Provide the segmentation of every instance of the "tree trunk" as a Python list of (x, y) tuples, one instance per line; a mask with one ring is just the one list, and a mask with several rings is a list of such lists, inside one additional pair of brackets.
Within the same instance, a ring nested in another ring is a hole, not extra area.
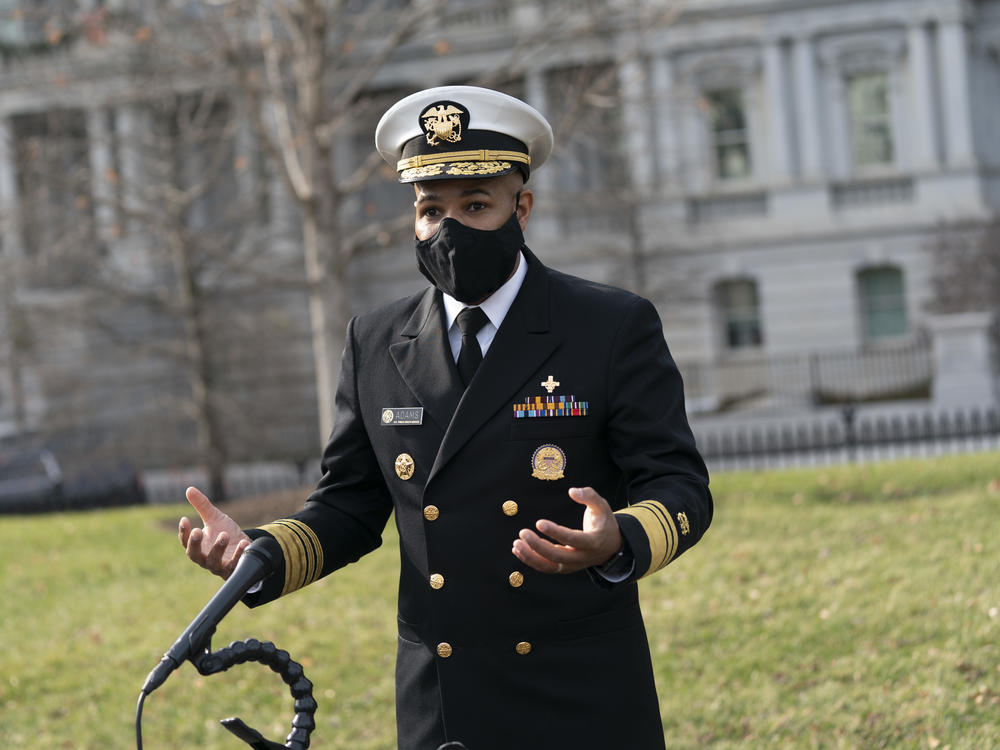
[(321, 225), (317, 199), (302, 203), (302, 225), (312, 347), (317, 395), (318, 425), (321, 444), (326, 441), (332, 432), (333, 420), (333, 372), (327, 315), (327, 291), (325, 263), (323, 258), (325, 233)]
[(213, 398), (215, 385), (214, 372), (208, 354), (210, 344), (207, 333), (201, 296), (183, 237), (175, 233), (171, 239), (173, 260), (177, 279), (179, 300), (184, 329), (186, 353), (189, 361), (187, 369), (192, 396), (197, 448), (208, 477), (209, 497), (216, 503), (226, 500), (226, 491), (224, 478), (227, 459), (223, 436)]

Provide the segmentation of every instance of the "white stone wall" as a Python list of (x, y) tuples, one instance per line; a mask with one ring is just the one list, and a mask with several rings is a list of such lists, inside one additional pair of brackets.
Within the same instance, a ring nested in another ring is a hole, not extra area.
[[(585, 211), (571, 222), (559, 217), (552, 168), (531, 177), (538, 201), (527, 239), (539, 256), (555, 267), (601, 281), (634, 287), (657, 302), (674, 357), (685, 366), (703, 366), (737, 356), (781, 357), (802, 352), (857, 349), (863, 345), (856, 275), (864, 267), (890, 264), (903, 270), (911, 339), (924, 331), (932, 272), (929, 249), (940, 221), (978, 222), (1000, 206), (1000, 0), (832, 0), (797, 4), (783, 0), (686, 0), (686, 11), (670, 26), (646, 30), (638, 42), (633, 34), (577, 40), (536, 53), (523, 77), (524, 98), (550, 116), (545, 71), (570, 65), (610, 62), (623, 53), (628, 56), (617, 75), (625, 143), (638, 200), (642, 246), (641, 270), (629, 260), (632, 249), (622, 216)], [(112, 147), (145, 128), (141, 113), (127, 99), (137, 91), (125, 72), (111, 71), (69, 87), (52, 84), (72, 69), (72, 61), (58, 56), (33, 84), (34, 67), (0, 69), (0, 214), (5, 254), (18, 252), (17, 185), (6, 133), (11, 115), (54, 107), (76, 107), (87, 111), (99, 235), (109, 244), (111, 263), (127, 254), (133, 262), (140, 249), (113, 242), (106, 184), (98, 178), (115, 162), (126, 185), (142, 181), (139, 165)], [(452, 30), (449, 54), (435, 54), (428, 43), (377, 72), (372, 85), (381, 90), (413, 89), (444, 83), (501, 64), (516, 30), (502, 27), (508, 20), (523, 29), (543, 24), (542, 10), (523, 0), (509, 13), (470, 15)], [(889, 77), (894, 157), (891, 164), (861, 170), (852, 165), (845, 97), (845, 75), (876, 69)], [(715, 176), (702, 94), (719, 86), (740, 88), (745, 106), (752, 172), (746, 179), (722, 181)], [(423, 287), (408, 238), (397, 246), (372, 253), (352, 266), (350, 308), (358, 312)], [(760, 352), (726, 352), (711, 291), (720, 280), (751, 277), (758, 284), (764, 339)], [(277, 178), (271, 187), (272, 250), (287, 260), (297, 252), (295, 210)], [(638, 6), (623, 0), (608, 0), (626, 13)], [(358, 215), (358, 201), (347, 200), (345, 211)], [(200, 82), (174, 82), (184, 89)]]

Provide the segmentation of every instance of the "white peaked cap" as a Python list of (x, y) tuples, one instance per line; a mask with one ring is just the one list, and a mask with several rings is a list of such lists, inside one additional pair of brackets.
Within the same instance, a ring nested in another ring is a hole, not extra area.
[(470, 86), (444, 86), (419, 91), (400, 100), (385, 113), (376, 127), (375, 145), (381, 155), (399, 174), (400, 182), (468, 177), (499, 176), (520, 169), (526, 176), (547, 161), (554, 145), (551, 126), (537, 110), (516, 98), (490, 89)]

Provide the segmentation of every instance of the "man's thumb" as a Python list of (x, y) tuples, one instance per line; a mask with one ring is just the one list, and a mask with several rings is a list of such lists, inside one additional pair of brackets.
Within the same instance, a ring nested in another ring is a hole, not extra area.
[(578, 503), (589, 506), (599, 505), (602, 498), (593, 488), (589, 487), (583, 488), (570, 488), (569, 493), (571, 499)]
[(195, 487), (187, 487), (185, 495), (188, 501), (198, 513), (204, 523), (207, 523), (210, 519), (214, 519), (218, 516), (219, 511), (203, 493)]

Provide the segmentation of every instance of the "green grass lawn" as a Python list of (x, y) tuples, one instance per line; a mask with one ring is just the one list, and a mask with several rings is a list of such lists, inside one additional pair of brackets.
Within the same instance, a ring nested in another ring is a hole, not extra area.
[[(713, 481), (717, 519), (701, 544), (641, 587), (667, 739), (670, 748), (998, 748), (1000, 735), (1000, 455), (995, 453), (910, 462), (751, 474), (719, 474)], [(181, 505), (37, 517), (0, 518), (0, 560), (5, 594), (0, 643), (0, 748), (134, 748), (134, 703), (147, 673), (220, 583), (184, 559), (173, 530)], [(240, 605), (223, 621), (214, 645), (251, 637), (274, 642), (304, 664), (320, 704), (313, 748), (392, 749), (397, 539), (387, 531), (384, 548), (346, 570), (274, 604), (251, 612)], [(284, 742), (292, 714), (291, 697), (277, 676), (255, 663), (204, 679), (187, 663), (145, 702), (143, 733), (146, 748), (246, 748), (218, 725), (218, 719), (237, 714), (272, 739)]]

